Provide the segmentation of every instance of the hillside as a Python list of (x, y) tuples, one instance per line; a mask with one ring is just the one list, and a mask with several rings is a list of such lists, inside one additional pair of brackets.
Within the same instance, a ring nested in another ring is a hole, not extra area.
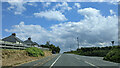
[(29, 56), (27, 52), (24, 50), (19, 50), (7, 49), (3, 49), (2, 52), (2, 66), (12, 66), (17, 65), (23, 63), (29, 62), (32, 61), (43, 58), (47, 56), (53, 55), (51, 53), (51, 51), (42, 51), (44, 52), (44, 56), (34, 57)]

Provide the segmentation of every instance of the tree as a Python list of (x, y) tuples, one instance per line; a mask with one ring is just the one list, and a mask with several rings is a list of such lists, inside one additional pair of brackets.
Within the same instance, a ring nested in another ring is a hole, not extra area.
[(60, 50), (59, 46), (55, 47), (55, 45), (51, 44), (50, 45), (50, 41), (47, 41), (45, 45), (41, 45), (41, 47), (49, 48), (51, 51), (56, 51), (54, 52), (59, 53), (60, 51)]
[(58, 45), (56, 48), (57, 49), (57, 53), (61, 52), (60, 51), (60, 49)]
[(45, 45), (48, 46), (50, 45), (50, 41), (47, 41)]
[(49, 46), (50, 50), (52, 50), (56, 47), (52, 44), (50, 45)]

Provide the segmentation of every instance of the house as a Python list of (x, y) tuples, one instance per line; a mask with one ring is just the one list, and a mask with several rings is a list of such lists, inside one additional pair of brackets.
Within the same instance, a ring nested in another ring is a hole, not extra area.
[(28, 39), (24, 41), (24, 44), (26, 44), (33, 47), (34, 45), (34, 47), (38, 47), (39, 43), (38, 45), (37, 43), (32, 41), (30, 37)]
[(17, 38), (15, 33), (11, 33), (13, 34), (9, 36), (2, 39), (2, 41), (12, 42), (13, 43), (22, 44), (24, 42), (18, 38)]
[(39, 44), (35, 42), (34, 41), (34, 46), (37, 47), (39, 47)]

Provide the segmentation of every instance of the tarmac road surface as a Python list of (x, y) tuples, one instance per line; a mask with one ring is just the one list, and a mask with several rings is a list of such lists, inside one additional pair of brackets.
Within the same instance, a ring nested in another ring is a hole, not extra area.
[(36, 68), (120, 68), (119, 66), (120, 64), (116, 63), (103, 60), (103, 57), (97, 57), (83, 56), (71, 54), (56, 54), (56, 56), (48, 61), (42, 64), (38, 64), (41, 62), (42, 62), (47, 59), (51, 57), (51, 56), (45, 58), (40, 60), (35, 61), (28, 63), (26, 63), (19, 66), (25, 66), (29, 67), (29, 66), (33, 68), (33, 67)]

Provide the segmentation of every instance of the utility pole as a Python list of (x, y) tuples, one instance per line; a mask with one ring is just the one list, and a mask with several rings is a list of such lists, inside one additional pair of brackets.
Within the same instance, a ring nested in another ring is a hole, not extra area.
[(70, 46), (70, 52), (71, 50), (71, 44)]
[(114, 41), (111, 41), (113, 47), (114, 44)]
[(77, 36), (78, 48), (79, 50), (79, 38)]

